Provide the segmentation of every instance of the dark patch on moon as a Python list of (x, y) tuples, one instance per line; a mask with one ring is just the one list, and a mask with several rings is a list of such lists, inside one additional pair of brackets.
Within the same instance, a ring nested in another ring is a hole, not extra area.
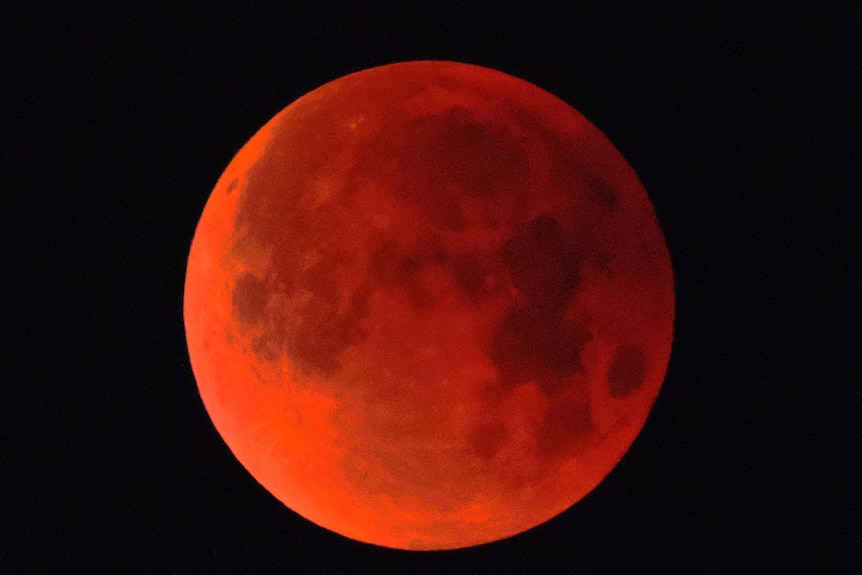
[(435, 302), (435, 296), (420, 282), (420, 274), (425, 267), (438, 262), (445, 256), (432, 245), (418, 246), (407, 252), (402, 251), (395, 241), (386, 241), (372, 253), (368, 269), (370, 279), (372, 283), (389, 289), (396, 288), (404, 291), (414, 309), (426, 309), (432, 307)]
[(563, 320), (564, 310), (581, 280), (579, 261), (573, 247), (562, 237), (558, 222), (549, 215), (541, 215), (514, 234), (501, 250), (502, 263), (509, 273), (512, 283), (527, 300), (526, 305), (511, 309), (495, 333), (490, 356), (500, 370), (499, 382), (503, 388), (511, 388), (534, 380), (545, 393), (553, 393), (567, 386), (567, 378), (583, 370), (579, 355), (591, 337), (584, 327)]
[(502, 248), (501, 257), (510, 274), (514, 286), (528, 299), (531, 306), (543, 310), (556, 310), (565, 305), (581, 279), (578, 259), (574, 247), (568, 244), (561, 235), (558, 222), (549, 215), (544, 214), (535, 219), (527, 226), (517, 232)]
[(534, 308), (522, 308), (510, 311), (494, 335), (490, 356), (499, 369), (499, 383), (505, 389), (511, 389), (519, 385), (535, 381), (545, 393), (552, 393), (566, 386), (566, 378), (583, 371), (579, 355), (591, 337), (585, 329), (564, 322), (561, 314), (549, 314), (542, 310)]
[(460, 107), (453, 107), (441, 113), (419, 116), (404, 123), (393, 121), (386, 126), (369, 145), (362, 171), (373, 165), (372, 171), (384, 172), (377, 167), (390, 165), (393, 160), (397, 168), (393, 174), (393, 191), (397, 197), (419, 207), (431, 226), (446, 229), (461, 229), (465, 223), (459, 209), (458, 195), (463, 194), (477, 198), (486, 199), (527, 190), (530, 173), (529, 158), (508, 126), (477, 121), (471, 111)]
[(226, 191), (226, 194), (230, 194), (236, 187), (238, 183), (238, 179), (234, 178), (229, 184)]
[(331, 280), (331, 275), (337, 268), (337, 264), (330, 261), (328, 265), (314, 265), (298, 278), (302, 286), (311, 292), (311, 298), (290, 318), (278, 309), (267, 309), (267, 302), (276, 291), (250, 273), (241, 275), (232, 294), (232, 302), (235, 315), (241, 323), (255, 330), (251, 348), (269, 362), (287, 354), (304, 373), (331, 376), (340, 369), (339, 356), (348, 346), (358, 343), (364, 336), (360, 327), (361, 320), (366, 315), (370, 291), (367, 286), (362, 286), (343, 304), (336, 285)]
[(290, 351), (290, 357), (305, 369), (312, 368), (327, 376), (335, 374), (341, 367), (339, 356), (348, 346), (358, 343), (364, 337), (359, 324), (366, 313), (370, 294), (369, 290), (359, 290), (350, 298), (346, 311), (340, 311), (339, 301), (335, 298), (329, 298), (315, 295), (303, 309), (297, 324), (287, 344)]
[(618, 192), (613, 189), (606, 181), (590, 172), (584, 171), (584, 178), (588, 183), (587, 190), (592, 199), (608, 212), (614, 212), (618, 210), (620, 201)]
[(440, 129), (442, 136), (435, 150), (448, 167), (450, 177), (469, 194), (481, 197), (492, 197), (513, 188), (520, 189), (526, 185), (529, 175), (529, 162), (523, 149), (507, 127), (477, 122), (471, 113), (461, 108), (451, 108), (444, 117)]
[[(572, 376), (583, 372), (581, 354), (591, 335), (587, 327), (564, 319), (564, 312), (581, 281), (580, 262), (576, 248), (563, 237), (558, 220), (544, 213), (515, 232), (501, 250), (501, 260), (514, 286), (525, 299), (526, 303), (509, 311), (494, 335), (490, 357), (499, 369), (498, 387), (504, 391), (533, 381), (549, 399), (551, 405), (537, 432), (538, 449), (550, 461), (557, 461), (578, 451), (595, 430), (591, 412), (589, 390), (586, 385), (574, 383)], [(493, 437), (486, 430), (483, 437)]]
[(269, 290), (266, 284), (250, 273), (245, 273), (238, 278), (232, 294), (232, 305), (239, 321), (248, 325), (256, 325), (264, 319), (266, 306), (269, 296)]
[(632, 395), (643, 385), (646, 375), (646, 359), (640, 347), (632, 344), (623, 344), (617, 348), (607, 374), (608, 385), (611, 396), (619, 399), (626, 398)]
[(449, 262), (449, 270), (456, 283), (468, 301), (475, 305), (482, 300), (488, 291), (488, 286), (485, 285), (485, 278), (487, 273), (482, 262), (477, 258), (470, 254), (459, 254), (452, 257)]
[(526, 133), (539, 135), (537, 140), (546, 146), (548, 156), (551, 160), (550, 173), (551, 182), (562, 189), (576, 191), (587, 194), (591, 201), (589, 204), (595, 203), (607, 212), (614, 212), (620, 208), (620, 198), (618, 192), (607, 182), (596, 173), (596, 169), (588, 165), (571, 153), (572, 143), (563, 141), (557, 131), (548, 127), (539, 116), (514, 102), (510, 101), (507, 108), (511, 116)]

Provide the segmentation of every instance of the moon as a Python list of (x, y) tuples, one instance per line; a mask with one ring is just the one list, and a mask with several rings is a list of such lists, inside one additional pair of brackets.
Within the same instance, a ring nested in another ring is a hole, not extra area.
[(420, 61), (387, 65), (347, 75), (304, 95), (275, 116), (242, 147), (218, 181), (203, 210), (189, 252), (184, 297), (184, 317), (191, 364), (205, 408), (222, 438), (249, 473), (287, 507), (314, 523), (352, 539), (391, 548), (429, 550), (464, 548), (510, 537), (548, 521), (586, 496), (611, 472), (641, 431), (663, 382), (671, 350), (675, 303), (671, 259), (650, 199), (632, 168), (604, 135), (570, 105), (530, 83), (488, 68), (454, 62)]

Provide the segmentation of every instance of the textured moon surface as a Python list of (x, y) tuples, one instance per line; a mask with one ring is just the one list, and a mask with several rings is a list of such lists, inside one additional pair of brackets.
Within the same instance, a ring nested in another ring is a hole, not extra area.
[(312, 522), (350, 538), (387, 547), (430, 550), (460, 548), (507, 538), (543, 523), (578, 502), (609, 474), (640, 432), (663, 383), (673, 340), (674, 295), (671, 259), (649, 198), (635, 173), (607, 138), (572, 107), (532, 84), (497, 71), (461, 63), (421, 61), (369, 69), (337, 79), (296, 100), (258, 131), (229, 164), (206, 204), (191, 246), (185, 283), (184, 314), (190, 359), (203, 403), (220, 435), (248, 472), (286, 506)]

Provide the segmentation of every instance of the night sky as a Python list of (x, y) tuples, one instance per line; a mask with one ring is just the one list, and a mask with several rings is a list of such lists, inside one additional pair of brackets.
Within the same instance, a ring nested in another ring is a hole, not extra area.
[[(565, 3), (566, 8), (526, 8), (496, 3), (469, 9), (456, 10), (319, 5), (313, 10), (255, 11), (241, 3), (232, 10), (83, 8), (56, 12), (12, 5), (0, 9), (2, 95), (4, 188), (4, 287), (12, 287), (3, 315), (4, 450), (1, 558), (14, 571), (189, 572), (702, 572), (706, 569), (757, 572), (803, 566), (813, 572), (846, 572), (862, 566), (862, 389), (859, 374), (858, 284), (850, 281), (862, 251), (858, 242), (862, 104), (859, 62), (862, 10), (776, 10), (706, 4), (660, 9)], [(395, 551), (347, 540), (299, 517), (266, 492), (234, 458), (208, 419), (189, 365), (182, 318), (184, 267), (197, 220), (216, 181), (235, 153), (268, 120), (293, 100), (328, 81), (368, 67), (415, 59), (453, 60), (487, 66), (529, 81), (567, 101), (605, 133), (639, 174), (665, 232), (675, 272), (677, 309), (674, 345), (664, 386), (641, 434), (617, 468), (586, 499), (548, 523), (519, 536), (471, 549), (439, 553)]]

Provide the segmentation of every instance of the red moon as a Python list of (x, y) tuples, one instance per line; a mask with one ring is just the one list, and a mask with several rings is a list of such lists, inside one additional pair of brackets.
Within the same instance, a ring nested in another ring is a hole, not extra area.
[(353, 539), (392, 548), (432, 550), (462, 548), (513, 536), (551, 519), (583, 498), (612, 471), (641, 430), (663, 382), (671, 350), (675, 301), (670, 257), (651, 202), (633, 170), (606, 137), (568, 104), (530, 83), (490, 69), (453, 62), (422, 61), (393, 64), (354, 73), (331, 82), (294, 101), (256, 133), (229, 164), (205, 206), (190, 249), (184, 295), (184, 315), (190, 359), (204, 405), (220, 435), (249, 473), (286, 506), (314, 523)]

